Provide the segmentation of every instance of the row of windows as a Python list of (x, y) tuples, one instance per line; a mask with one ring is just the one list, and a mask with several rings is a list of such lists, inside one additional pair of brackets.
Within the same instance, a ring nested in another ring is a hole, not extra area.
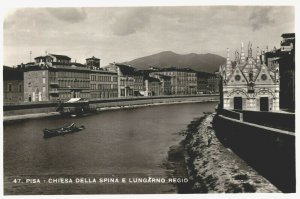
[(134, 78), (134, 82), (137, 83), (143, 83), (143, 78)]
[(91, 76), (91, 81), (95, 81), (108, 82), (112, 82), (110, 81), (114, 82), (117, 82), (117, 76), (109, 76), (105, 75), (107, 76), (100, 75), (96, 76), (98, 75), (91, 75), (90, 78)]
[(18, 84), (16, 88), (14, 87), (12, 83), (8, 83), (7, 92), (17, 92), (15, 91), (20, 92), (22, 92), (22, 86), (23, 88), (22, 84)]
[(118, 97), (118, 93), (116, 92), (108, 92), (110, 91), (106, 92), (105, 91), (103, 92), (91, 93), (91, 98), (116, 98)]
[(131, 89), (126, 89), (126, 92), (125, 89), (121, 89), (120, 91), (121, 91), (120, 95), (123, 96), (133, 96), (133, 90)]
[(60, 71), (62, 72), (58, 72), (58, 77), (62, 77), (75, 78), (82, 78), (89, 79), (90, 77), (89, 73), (75, 72), (64, 72)]
[(60, 93), (59, 98), (62, 99), (69, 99), (73, 97), (85, 98), (89, 98), (90, 96), (90, 94), (88, 93)]
[(66, 80), (58, 80), (59, 86), (63, 88), (66, 87), (82, 88), (89, 88), (90, 85), (88, 84), (90, 84), (89, 81), (82, 81)]
[(134, 82), (131, 80), (127, 81), (122, 79), (120, 82), (120, 85), (123, 86), (130, 86), (134, 85)]
[(183, 76), (194, 77), (196, 76), (196, 73), (187, 72), (173, 71), (167, 71), (163, 72), (157, 72), (157, 74), (162, 74), (168, 76), (177, 76), (175, 75), (179, 76)]
[(117, 84), (97, 84), (99, 85), (95, 84), (91, 84), (91, 89), (94, 90), (105, 90), (116, 89), (114, 90), (118, 89), (118, 88)]

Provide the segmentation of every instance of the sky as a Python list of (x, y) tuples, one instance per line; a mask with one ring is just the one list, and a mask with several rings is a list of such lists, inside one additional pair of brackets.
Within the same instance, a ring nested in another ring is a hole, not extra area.
[(256, 55), (256, 47), (273, 49), (274, 46), (279, 47), (282, 33), (295, 32), (294, 7), (288, 6), (182, 6), (168, 7), (88, 7), (34, 8), (24, 8), (9, 10), (5, 15), (3, 25), (3, 36), (4, 65), (10, 66), (30, 62), (30, 51), (32, 52), (31, 61), (36, 57), (48, 53), (68, 55), (74, 61), (84, 63), (86, 58), (94, 56), (101, 59), (101, 67), (113, 62), (122, 62), (164, 51), (172, 51), (179, 54), (197, 53), (201, 54), (212, 53), (226, 57), (226, 49), (229, 48), (233, 59), (235, 50), (240, 48), (242, 41), (246, 47), (250, 40), (254, 51), (252, 55)]

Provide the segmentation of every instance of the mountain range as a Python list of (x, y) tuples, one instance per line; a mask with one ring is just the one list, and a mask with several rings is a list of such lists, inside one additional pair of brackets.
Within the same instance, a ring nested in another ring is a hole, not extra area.
[(195, 54), (197, 53), (183, 54), (185, 55), (175, 53), (171, 51), (165, 51), (159, 53), (139, 58), (135, 59), (131, 61), (123, 62), (123, 64), (131, 65), (131, 66), (137, 68), (135, 69), (142, 70), (149, 69), (149, 67), (166, 68), (164, 67), (190, 68), (196, 71), (206, 72), (213, 73), (218, 70), (220, 65), (224, 64), (227, 60), (223, 57), (215, 54), (206, 53), (208, 54)]

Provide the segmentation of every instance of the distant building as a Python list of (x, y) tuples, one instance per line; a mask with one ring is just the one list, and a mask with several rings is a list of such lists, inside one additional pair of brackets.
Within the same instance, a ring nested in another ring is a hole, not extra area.
[(210, 93), (218, 93), (219, 91), (219, 78), (214, 74), (203, 72), (197, 72), (197, 93), (207, 94)]
[(219, 83), (220, 79), (217, 75), (213, 74), (208, 78), (207, 83), (208, 89), (208, 93), (218, 93), (219, 91)]
[(280, 108), (283, 109), (293, 111), (295, 110), (295, 33), (287, 33), (281, 35), (282, 39), (280, 49), (275, 48), (271, 51), (265, 53), (265, 58), (266, 62), (269, 67), (274, 67), (279, 64), (280, 78)]
[(99, 70), (91, 70), (90, 77), (91, 99), (101, 98), (117, 98), (118, 96), (118, 77), (117, 72), (108, 71), (97, 69)]
[(27, 67), (24, 73), (24, 101), (28, 102), (43, 101), (63, 101), (67, 100), (71, 98), (79, 98), (90, 99), (90, 70), (86, 66), (79, 63), (72, 63), (70, 57), (63, 55), (56, 55), (50, 54), (45, 56), (40, 56), (35, 59), (35, 64), (32, 64)]
[(158, 96), (162, 95), (162, 85), (161, 81), (157, 78), (151, 77), (147, 77), (145, 80), (145, 96)]
[(8, 66), (3, 66), (3, 98), (4, 104), (13, 103), (20, 103), (24, 101), (23, 96), (24, 87), (23, 82), (24, 82), (23, 71), (19, 69), (15, 68), (7, 67)]
[(48, 54), (44, 56), (39, 56), (35, 58), (35, 63), (33, 64), (38, 64), (40, 66), (51, 66), (53, 64), (61, 64), (59, 65), (66, 64), (70, 64), (71, 60), (71, 58), (67, 56), (63, 55), (49, 54)]
[(171, 95), (172, 91), (171, 81), (171, 77), (163, 75), (156, 74), (150, 73), (149, 76), (152, 77), (157, 78), (161, 83), (161, 95)]
[(118, 75), (118, 96), (120, 97), (141, 96), (141, 92), (143, 92), (144, 86), (143, 74), (139, 71), (138, 71), (134, 68), (128, 65), (116, 63), (111, 63), (106, 69), (109, 71), (116, 71)]
[(99, 58), (95, 58), (94, 56), (90, 58), (88, 58), (86, 59), (86, 63), (87, 67), (93, 70), (99, 70), (100, 68), (100, 60)]
[(144, 90), (144, 78), (143, 74), (139, 71), (134, 71), (133, 78), (134, 76), (134, 86), (133, 88), (134, 96), (140, 96), (142, 91)]
[[(222, 77), (222, 81), (221, 104), (224, 109), (237, 109), (261, 111), (279, 111), (279, 94), (280, 90), (279, 83), (280, 83), (279, 76), (279, 66), (271, 67), (267, 66), (264, 60), (264, 52), (260, 53), (257, 48), (256, 58), (253, 57), (252, 52), (252, 44), (249, 42), (248, 49), (248, 57), (245, 56), (243, 44), (240, 53), (236, 51), (234, 61), (230, 60), (229, 50), (227, 50), (227, 59), (226, 66), (220, 66), (220, 74)], [(262, 62), (260, 57), (262, 57)]]
[(170, 67), (172, 68), (165, 68), (157, 70), (154, 70), (152, 73), (166, 76), (171, 77), (171, 94), (175, 95), (179, 95), (196, 94), (197, 92), (197, 73), (191, 69), (187, 68), (183, 68), (185, 69)]

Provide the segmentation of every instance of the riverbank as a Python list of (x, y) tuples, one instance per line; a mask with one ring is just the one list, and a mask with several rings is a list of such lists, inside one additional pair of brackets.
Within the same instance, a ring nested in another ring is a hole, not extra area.
[(207, 114), (206, 116), (197, 119), (191, 122), (188, 126), (186, 132), (182, 133), (186, 136), (179, 146), (174, 146), (170, 148), (169, 157), (173, 162), (175, 160), (181, 168), (175, 167), (173, 168), (180, 171), (185, 169), (189, 179), (189, 183), (188, 187), (183, 188), (183, 192), (198, 193), (242, 193), (246, 192), (259, 193), (269, 193), (280, 192), (276, 187), (249, 166), (229, 149), (223, 146), (218, 140), (212, 127), (212, 121), (215, 114)]
[[(192, 100), (180, 101), (160, 102), (156, 102), (144, 104), (124, 104), (117, 106), (106, 106), (97, 108), (97, 112), (115, 110), (124, 109), (128, 109), (145, 107), (163, 105), (181, 104), (192, 103), (212, 102), (216, 101), (218, 100), (211, 99), (207, 100), (198, 101)], [(47, 117), (51, 117), (61, 115), (57, 112), (47, 112), (45, 113), (31, 113), (27, 114), (13, 115), (3, 116), (3, 122), (9, 122), (21, 120), (30, 119)]]

